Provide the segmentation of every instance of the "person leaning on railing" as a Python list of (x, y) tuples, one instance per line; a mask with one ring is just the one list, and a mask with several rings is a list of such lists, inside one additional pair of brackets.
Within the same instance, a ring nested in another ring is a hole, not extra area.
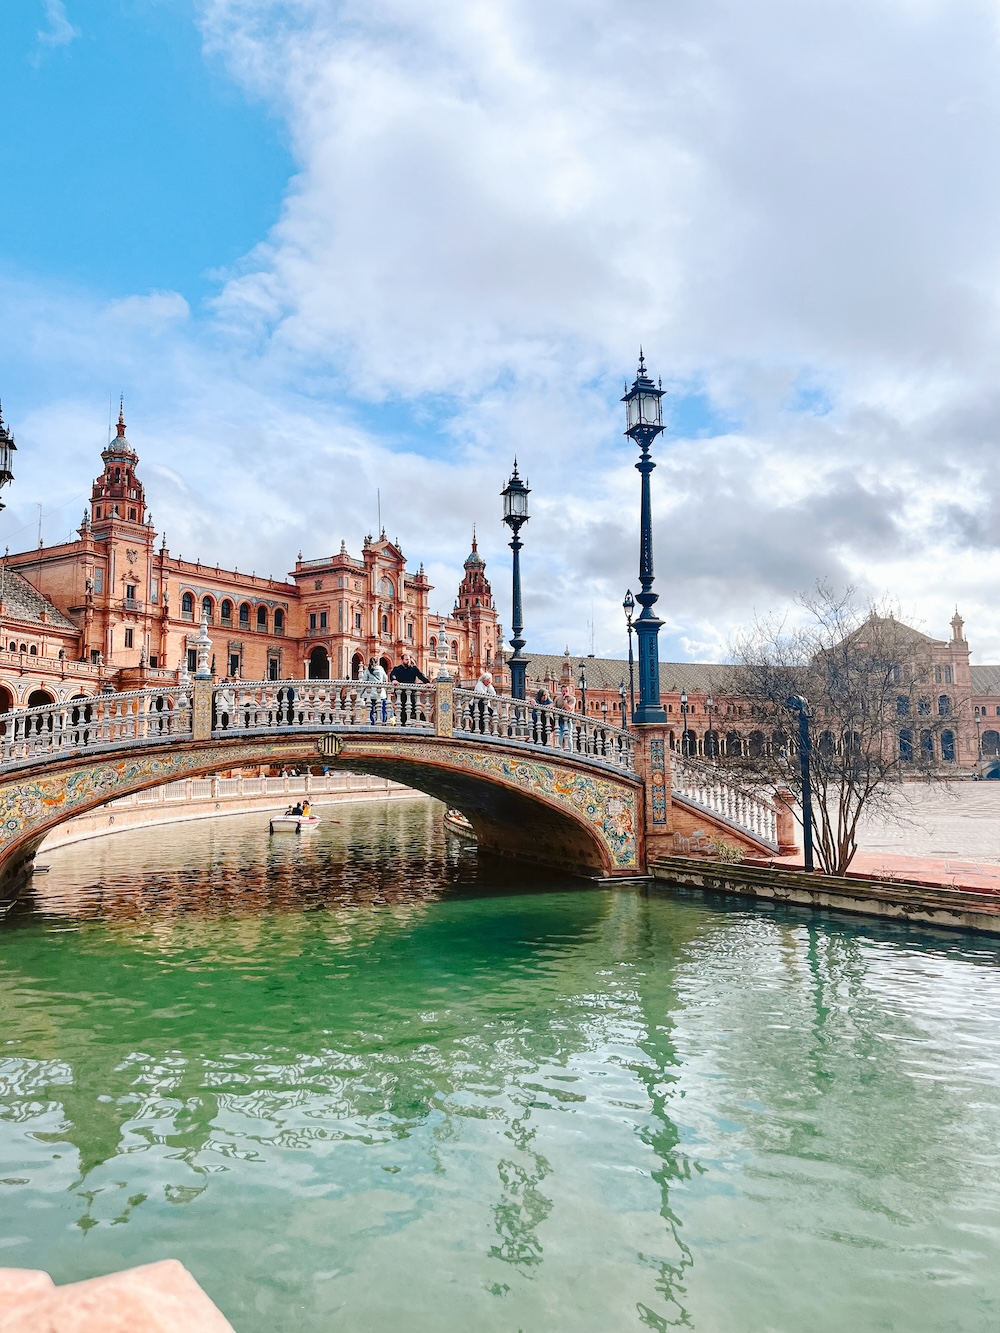
[(474, 694), (479, 697), (473, 701), (474, 711), (474, 725), (478, 726), (479, 734), (484, 734), (489, 730), (492, 734), (492, 727), (494, 712), (493, 706), (487, 702), (489, 697), (496, 697), (497, 692), (493, 683), (493, 678), (490, 672), (484, 671), (479, 677), (474, 688)]
[[(430, 683), (427, 677), (419, 670), (410, 652), (404, 649), (400, 663), (389, 672), (389, 680), (399, 685), (415, 685), (418, 681), (426, 684)], [(406, 725), (408, 718), (412, 721), (418, 718), (418, 710), (415, 690), (399, 689), (400, 725)], [(424, 713), (419, 713), (419, 721), (426, 721)]]

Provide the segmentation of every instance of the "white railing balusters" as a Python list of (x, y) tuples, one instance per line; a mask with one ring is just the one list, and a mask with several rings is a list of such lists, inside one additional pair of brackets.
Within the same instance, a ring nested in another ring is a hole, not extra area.
[(673, 791), (683, 799), (713, 815), (734, 828), (746, 832), (756, 840), (777, 850), (777, 814), (771, 801), (765, 797), (741, 789), (730, 783), (714, 768), (700, 761), (673, 753), (671, 757), (671, 779)]

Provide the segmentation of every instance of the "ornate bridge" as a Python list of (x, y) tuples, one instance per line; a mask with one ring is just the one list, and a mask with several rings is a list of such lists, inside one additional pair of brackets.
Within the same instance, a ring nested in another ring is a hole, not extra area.
[[(214, 682), (197, 678), (189, 684), (69, 701), (6, 714), (0, 721), (0, 883), (17, 882), (47, 832), (69, 818), (136, 791), (242, 764), (319, 764), (387, 777), (432, 795), (464, 811), (486, 849), (593, 875), (632, 876), (645, 871), (647, 854), (670, 833), (670, 762), (662, 728), (644, 727), (635, 734), (580, 715), (503, 696), (482, 696), (446, 683), (410, 686), (346, 681)], [(698, 816), (742, 833), (752, 847), (776, 847), (772, 829), (733, 804), (725, 813), (719, 783), (684, 768), (681, 804)]]

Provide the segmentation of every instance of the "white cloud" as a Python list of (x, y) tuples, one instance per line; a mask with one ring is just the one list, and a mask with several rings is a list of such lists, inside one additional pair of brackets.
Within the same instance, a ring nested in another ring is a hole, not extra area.
[[(139, 452), (174, 469), (186, 483), (151, 498), (176, 550), (279, 571), (299, 548), (321, 553), (374, 527), (374, 489), (409, 555), (433, 569), (435, 607), (449, 602), (474, 519), (504, 604), (508, 569), (496, 498), (516, 451), (535, 488), (525, 556), (529, 648), (585, 650), (593, 602), (597, 651), (622, 651), (620, 598), (636, 571), (637, 484), (616, 401), (640, 340), (676, 403), (695, 390), (730, 427), (705, 440), (674, 431), (658, 448), (654, 481), (659, 608), (676, 651), (697, 655), (725, 642), (734, 626), (825, 576), (891, 592), (941, 635), (958, 599), (978, 654), (1000, 660), (1000, 498), (997, 287), (1000, 276), (1000, 60), (995, 13), (977, 0), (852, 0), (803, 6), (795, 0), (708, 0), (696, 6), (603, 0), (428, 0), (418, 7), (395, 0), (202, 0), (205, 42), (245, 87), (268, 98), (285, 118), (299, 165), (278, 224), (224, 281), (209, 312), (190, 320), (180, 298), (165, 293), (87, 309), (63, 296), (25, 297), (25, 321), (64, 369), (51, 401), (83, 405), (100, 390), (128, 385)], [(433, 422), (436, 442), (422, 453), (396, 422), (400, 402)]]
[(72, 25), (67, 14), (64, 0), (43, 0), (44, 14), (48, 27), (37, 32), (39, 43), (56, 46), (68, 44), (80, 35), (79, 30)]

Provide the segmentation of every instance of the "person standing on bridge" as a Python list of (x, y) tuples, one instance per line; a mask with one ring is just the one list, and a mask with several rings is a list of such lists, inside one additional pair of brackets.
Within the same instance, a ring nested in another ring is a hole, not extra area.
[(552, 720), (547, 711), (553, 706), (553, 701), (544, 684), (536, 693), (535, 698), (536, 708), (532, 710), (533, 737), (536, 744), (547, 744), (549, 731), (552, 725)]
[[(415, 685), (418, 681), (426, 684), (430, 683), (427, 677), (419, 670), (409, 650), (403, 650), (400, 663), (395, 666), (389, 674), (389, 680), (400, 685)], [(412, 722), (417, 716), (416, 691), (401, 689), (399, 693), (400, 717), (400, 725), (406, 725), (408, 716)], [(424, 720), (422, 713), (419, 720)]]
[(561, 749), (573, 749), (573, 724), (570, 718), (564, 714), (573, 714), (576, 709), (576, 701), (567, 684), (562, 684), (558, 705), (560, 712), (558, 720), (559, 744)]
[(477, 723), (479, 732), (484, 735), (487, 730), (487, 717), (492, 725), (493, 709), (487, 701), (488, 696), (496, 697), (497, 692), (493, 683), (493, 678), (491, 672), (485, 671), (480, 675), (474, 688), (474, 695), (481, 696), (474, 701), (474, 719)]
[(374, 683), (375, 687), (368, 692), (368, 700), (370, 704), (370, 725), (377, 725), (380, 702), (381, 723), (385, 724), (387, 720), (388, 707), (387, 702), (387, 692), (384, 687), (388, 680), (385, 670), (373, 654), (369, 659), (368, 665), (362, 680)]

